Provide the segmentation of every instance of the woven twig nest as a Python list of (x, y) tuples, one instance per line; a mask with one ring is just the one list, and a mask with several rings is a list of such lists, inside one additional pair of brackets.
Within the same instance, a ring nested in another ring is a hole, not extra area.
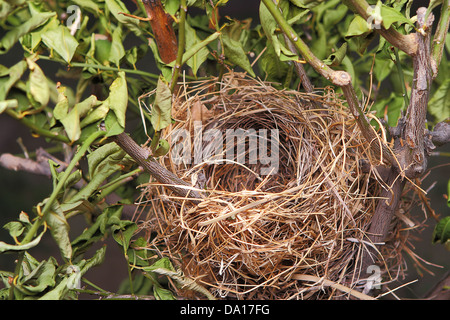
[[(206, 287), (217, 297), (273, 299), (306, 298), (334, 298), (350, 294), (338, 287), (353, 288), (358, 284), (358, 258), (369, 243), (362, 241), (373, 213), (381, 186), (374, 172), (361, 169), (363, 162), (378, 166), (378, 155), (372, 154), (349, 111), (330, 88), (311, 94), (276, 89), (269, 84), (234, 73), (225, 75), (219, 83), (217, 79), (184, 85), (174, 100), (172, 117), (174, 121), (163, 136), (171, 143), (173, 151), (160, 160), (167, 168), (203, 192), (205, 199), (196, 207), (177, 197), (156, 183), (151, 183), (144, 194), (148, 215), (145, 226), (152, 238), (153, 245), (182, 269), (184, 274)], [(226, 138), (230, 133), (246, 138), (244, 154), (238, 159), (238, 140), (234, 137), (234, 158), (227, 154)], [(257, 137), (258, 144), (250, 143), (252, 135)], [(278, 163), (269, 161), (278, 154)]]

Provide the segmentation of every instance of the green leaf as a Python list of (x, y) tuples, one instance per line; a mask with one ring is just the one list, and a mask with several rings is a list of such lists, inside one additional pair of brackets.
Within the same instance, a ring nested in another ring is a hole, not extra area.
[(262, 70), (267, 76), (267, 80), (277, 82), (283, 82), (285, 77), (288, 70), (287, 64), (281, 62), (279, 58), (276, 54), (271, 42), (267, 41), (267, 49), (259, 61), (258, 65), (260, 66)]
[(246, 53), (245, 52), (242, 43), (233, 39), (227, 34), (223, 33), (222, 36), (222, 41), (223, 41), (225, 57), (231, 62), (236, 65), (240, 67), (247, 72), (253, 77), (255, 77), (255, 74), (252, 68)]
[(91, 12), (98, 13), (101, 11), (95, 1), (89, 0), (72, 0), (72, 2), (78, 5), (84, 9), (89, 9)]
[(290, 2), (299, 7), (304, 8), (310, 9), (315, 7), (322, 3), (325, 0), (289, 0)]
[(125, 56), (125, 50), (122, 43), (123, 39), (122, 38), (122, 29), (119, 25), (118, 27), (116, 27), (112, 35), (112, 40), (110, 48), (108, 60), (112, 62), (117, 66), (120, 67), (120, 63), (121, 59)]
[(92, 179), (97, 175), (101, 173), (107, 167), (116, 164), (122, 160), (124, 154), (122, 150), (118, 145), (113, 142), (102, 145), (87, 156), (89, 174)]
[(22, 76), (23, 74), (27, 69), (27, 62), (23, 60), (21, 60), (21, 61), (17, 63), (10, 68), (5, 73), (0, 76), (0, 100), (5, 100), (10, 90)]
[(117, 224), (113, 225), (111, 228), (113, 236), (113, 237), (118, 244), (122, 247), (125, 253), (126, 253), (130, 245), (130, 243), (131, 239), (135, 232), (138, 228), (137, 224), (131, 221), (123, 220), (119, 220)]
[(197, 35), (195, 29), (190, 26), (186, 21), (185, 25), (186, 35), (186, 47), (188, 50), (195, 45), (199, 44), (203, 45), (197, 49), (194, 54), (191, 58), (186, 61), (187, 65), (192, 69), (194, 75), (196, 75), (199, 67), (206, 60), (208, 55), (209, 55), (209, 51), (207, 47), (208, 42), (200, 40)]
[(47, 80), (41, 68), (34, 61), (27, 57), (26, 61), (28, 65), (30, 72), (29, 80), (28, 84), (30, 93), (34, 100), (42, 106), (46, 106), (48, 104), (50, 96), (50, 92)]
[(51, 257), (48, 261), (42, 261), (32, 272), (27, 275), (21, 280), (21, 284), (19, 290), (25, 290), (28, 295), (38, 294), (50, 287), (53, 287), (56, 283), (55, 279), (56, 273), (56, 269), (57, 263), (55, 259)]
[(59, 94), (58, 101), (54, 109), (53, 116), (54, 114), (55, 119), (61, 122), (66, 132), (68, 137), (72, 143), (80, 138), (81, 132), (80, 121), (78, 111), (78, 107), (76, 104), (69, 112), (69, 102), (65, 92), (66, 92), (65, 87), (58, 88)]
[(334, 67), (340, 65), (342, 61), (346, 56), (347, 50), (347, 43), (345, 42), (340, 48), (333, 53), (323, 62), (326, 63), (326, 64)]
[(156, 149), (153, 153), (153, 156), (156, 157), (162, 156), (166, 155), (169, 151), (170, 147), (169, 143), (164, 139), (159, 139), (158, 143), (158, 147)]
[(159, 285), (154, 285), (153, 288), (153, 293), (156, 299), (159, 300), (175, 300), (175, 299), (171, 291), (167, 289), (163, 288)]
[(160, 268), (169, 270), (170, 271), (174, 272), (176, 271), (171, 262), (169, 258), (165, 257), (158, 260), (150, 266), (146, 268), (145, 267), (145, 271), (153, 271)]
[(23, 36), (33, 30), (42, 25), (51, 17), (56, 16), (56, 12), (45, 12), (41, 13), (32, 14), (30, 18), (22, 24), (13, 28), (12, 30), (8, 31), (0, 41), (0, 54), (3, 54), (9, 51), (18, 40)]
[(139, 20), (122, 14), (123, 13), (129, 14), (130, 12), (129, 11), (123, 2), (119, 0), (105, 0), (105, 3), (109, 10), (118, 21), (123, 24), (127, 26), (135, 35), (139, 36), (143, 35), (140, 27), (139, 26)]
[(82, 119), (80, 123), (80, 127), (83, 128), (87, 126), (100, 120), (104, 120), (107, 115), (109, 111), (109, 101), (108, 99), (103, 102), (97, 107), (93, 108), (86, 116), (86, 117)]
[(433, 232), (432, 239), (432, 243), (434, 244), (439, 242), (446, 245), (450, 240), (450, 216), (447, 216), (439, 221), (435, 228)]
[(98, 101), (97, 97), (93, 95), (92, 95), (80, 102), (75, 105), (77, 108), (78, 113), (80, 118), (84, 117), (96, 107), (100, 105), (101, 103), (102, 102)]
[(114, 80), (109, 89), (110, 93), (108, 98), (109, 102), (109, 108), (114, 112), (117, 119), (119, 125), (123, 128), (125, 128), (126, 115), (126, 111), (128, 103), (128, 92), (126, 79), (125, 72), (118, 72), (118, 77)]
[(345, 35), (345, 38), (348, 39), (353, 37), (362, 36), (366, 36), (370, 33), (372, 32), (366, 20), (361, 17), (362, 16), (356, 15), (352, 21), (351, 22)]
[(65, 25), (60, 25), (56, 28), (51, 28), (41, 35), (43, 41), (49, 48), (54, 50), (57, 53), (69, 64), (78, 46), (78, 41), (71, 35), (70, 31)]
[(382, 118), (385, 113), (385, 109), (387, 106), (387, 120), (388, 124), (392, 127), (396, 126), (401, 113), (405, 106), (405, 102), (403, 97), (396, 94), (392, 92), (389, 97), (385, 99), (379, 99), (374, 103), (373, 109), (377, 111), (378, 117)]
[(260, 16), (261, 25), (267, 38), (269, 42), (271, 42), (276, 54), (279, 58), (281, 51), (280, 47), (281, 45), (276, 34), (275, 36), (275, 31), (278, 27), (277, 23), (270, 12), (264, 4), (262, 1), (259, 8), (259, 18)]
[(83, 264), (80, 271), (82, 277), (88, 270), (94, 267), (103, 263), (105, 258), (106, 252), (106, 246), (103, 246), (95, 252), (95, 254)]
[(40, 234), (34, 239), (28, 243), (24, 244), (16, 245), (10, 245), (2, 241), (0, 241), (0, 253), (2, 253), (12, 251), (21, 251), (28, 250), (36, 246), (40, 241), (45, 231), (44, 231)]
[(157, 85), (155, 101), (152, 108), (151, 115), (151, 123), (155, 131), (159, 131), (163, 129), (168, 126), (171, 122), (172, 95), (169, 87), (167, 83), (160, 77)]
[(71, 244), (73, 249), (73, 256), (75, 257), (89, 249), (91, 245), (95, 244), (99, 240), (105, 236), (105, 233), (109, 231), (111, 226), (119, 221), (123, 208), (122, 206), (115, 205), (117, 206), (113, 206), (105, 208), (100, 216), (98, 216), (94, 223), (88, 228), (81, 233), (77, 238), (73, 240)]
[(167, 13), (171, 15), (175, 15), (176, 13), (180, 8), (180, 0), (166, 0), (164, 4), (164, 8)]
[(375, 59), (374, 70), (373, 72), (378, 82), (382, 82), (392, 71), (394, 66), (394, 62), (390, 59), (386, 57), (384, 57), (378, 58), (378, 55)]
[(69, 232), (70, 228), (68, 223), (62, 210), (58, 202), (54, 201), (51, 211), (46, 221), (50, 228), (51, 233), (56, 242), (57, 243), (63, 257), (67, 259), (70, 259), (72, 255), (72, 249), (69, 236)]
[(440, 122), (450, 117), (450, 78), (447, 78), (439, 87), (433, 95), (428, 104), (428, 109), (430, 113), (435, 117), (435, 122)]
[(18, 101), (15, 99), (10, 99), (8, 100), (0, 101), (0, 114), (4, 112), (7, 109), (13, 109), (18, 107)]
[[(389, 29), (393, 23), (397, 23), (399, 24), (406, 23), (410, 25), (415, 26), (414, 25), (411, 20), (405, 17), (402, 13), (391, 7), (390, 7), (383, 4), (381, 6), (381, 10), (382, 24), (384, 28)], [(379, 3), (381, 2), (380, 0)]]
[[(193, 43), (191, 46), (187, 46), (187, 48), (183, 56), (182, 60), (182, 64), (187, 63), (193, 56), (197, 54), (197, 52), (201, 50), (207, 46), (207, 45), (215, 40), (220, 36), (220, 32), (215, 32), (202, 41)], [(170, 65), (174, 64), (174, 62), (172, 62)], [(188, 41), (188, 39), (185, 40)]]
[(108, 112), (108, 113), (105, 118), (104, 122), (106, 131), (107, 131), (106, 137), (109, 137), (114, 136), (120, 134), (124, 132), (124, 128), (119, 122), (115, 113), (113, 112)]

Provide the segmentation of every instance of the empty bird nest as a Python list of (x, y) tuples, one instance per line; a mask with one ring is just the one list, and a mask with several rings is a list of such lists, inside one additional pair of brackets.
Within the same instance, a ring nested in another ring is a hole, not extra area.
[[(344, 102), (329, 88), (310, 94), (287, 90), (279, 90), (270, 84), (238, 73), (228, 73), (221, 79), (184, 83), (173, 100), (172, 123), (162, 136), (171, 143), (171, 151), (159, 160), (161, 164), (201, 192), (205, 198), (195, 206), (154, 181), (149, 183), (142, 194), (138, 219), (147, 232), (152, 248), (158, 250), (161, 256), (169, 257), (177, 268), (217, 298), (244, 299), (330, 299), (351, 297), (359, 286), (359, 259), (370, 244), (364, 239), (382, 187), (374, 170), (363, 170), (363, 163), (372, 167), (379, 165), (379, 155), (373, 154)], [(404, 266), (401, 253), (405, 236), (394, 223), (392, 245), (384, 246), (381, 270), (391, 280), (399, 275)], [(404, 217), (412, 201), (403, 200), (398, 216)], [(200, 294), (180, 290), (180, 296), (203, 298)]]

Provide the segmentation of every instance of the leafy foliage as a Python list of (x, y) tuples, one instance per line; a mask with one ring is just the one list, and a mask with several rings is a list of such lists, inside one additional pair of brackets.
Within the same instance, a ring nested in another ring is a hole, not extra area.
[[(33, 217), (25, 212), (20, 213), (18, 219), (4, 225), (14, 243), (0, 242), (0, 253), (19, 254), (15, 271), (0, 271), (4, 286), (0, 291), (1, 299), (76, 299), (84, 274), (104, 260), (107, 250), (104, 246), (86, 258), (87, 249), (111, 235), (121, 248), (129, 265), (130, 277), (120, 289), (135, 294), (152, 294), (157, 299), (174, 299), (173, 295), (159, 276), (170, 277), (177, 285), (201, 292), (211, 299), (209, 293), (185, 277), (165, 258), (141, 249), (149, 245), (144, 239), (136, 236), (138, 225), (123, 218), (123, 204), (134, 201), (135, 182), (128, 182), (128, 176), (141, 174), (141, 170), (120, 148), (105, 138), (123, 133), (130, 119), (140, 119), (156, 133), (170, 124), (172, 75), (177, 67), (175, 61), (168, 63), (163, 62), (142, 2), (128, 3), (119, 0), (23, 1), (0, 1), (0, 24), (5, 33), (0, 40), (0, 54), (21, 51), (21, 56), (11, 55), (7, 65), (0, 65), (0, 112), (16, 119), (29, 128), (32, 134), (44, 137), (60, 150), (69, 150), (74, 156), (66, 167), (51, 161), (53, 193), (34, 207)], [(403, 95), (409, 95), (409, 89), (399, 82), (411, 80), (412, 74), (410, 59), (400, 53), (395, 54), (390, 44), (382, 40), (376, 43), (373, 31), (364, 19), (354, 15), (338, 0), (323, 1), (281, 0), (279, 6), (285, 18), (308, 44), (316, 56), (335, 68), (348, 71), (352, 76), (360, 98), (364, 98), (376, 113), (394, 126), (405, 105)], [(186, 43), (181, 61), (188, 79), (222, 74), (226, 69), (237, 68), (253, 76), (258, 75), (280, 87), (298, 88), (300, 82), (294, 75), (293, 61), (301, 61), (301, 57), (290, 50), (267, 8), (261, 3), (256, 25), (250, 20), (240, 21), (227, 17), (218, 24), (212, 23), (220, 7), (226, 5), (228, 1), (205, 1), (187, 1), (187, 6), (199, 8), (205, 12), (196, 16), (188, 14), (184, 21), (180, 20), (180, 0), (165, 0), (165, 11), (174, 18), (173, 26), (178, 31), (182, 22), (185, 26)], [(392, 26), (404, 34), (412, 29), (412, 20), (409, 15), (410, 1), (388, 1), (378, 4), (384, 27)], [(443, 71), (439, 76), (429, 107), (436, 123), (449, 117), (449, 82)], [(52, 257), (39, 262), (28, 251), (39, 245), (43, 235), (50, 232), (59, 248), (62, 262)], [(83, 214), (90, 223), (74, 240), (70, 234), (70, 218)], [(142, 114), (137, 98), (153, 89), (157, 93), (145, 99), (152, 105), (151, 114)], [(317, 87), (330, 85), (307, 65), (308, 76)], [(155, 156), (165, 155), (169, 148), (168, 143), (162, 139), (154, 151)], [(443, 241), (449, 237), (445, 224), (436, 235), (433, 241)], [(58, 64), (61, 68), (57, 74), (48, 74), (46, 63)], [(121, 202), (109, 202), (106, 197), (113, 192), (121, 194)], [(133, 131), (134, 138), (140, 141), (148, 139), (141, 129)], [(444, 54), (442, 66), (446, 71), (450, 66)], [(69, 86), (71, 78), (77, 80), (74, 86)], [(158, 75), (144, 70), (157, 69)], [(88, 167), (80, 165), (84, 160)]]

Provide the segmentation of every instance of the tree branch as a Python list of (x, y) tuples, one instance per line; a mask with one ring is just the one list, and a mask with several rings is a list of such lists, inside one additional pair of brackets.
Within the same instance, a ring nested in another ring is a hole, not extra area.
[(422, 174), (426, 171), (427, 162), (425, 154), (424, 138), (425, 132), (425, 125), (430, 89), (432, 80), (431, 63), (430, 34), (434, 17), (431, 13), (425, 22), (426, 8), (418, 8), (417, 15), (418, 20), (416, 24), (424, 30), (423, 34), (417, 33), (416, 37), (419, 49), (413, 59), (413, 64), (414, 72), (410, 103), (406, 112), (404, 129), (401, 136), (402, 142), (400, 148), (396, 150), (401, 167), (405, 174), (409, 178), (415, 178)]
[(186, 0), (181, 0), (180, 5), (179, 31), (178, 32), (178, 48), (175, 66), (174, 67), (172, 77), (170, 88), (173, 93), (177, 83), (180, 68), (182, 65), (183, 56), (185, 48), (186, 39), (185, 38), (185, 31), (186, 15), (187, 9)]
[(177, 56), (177, 41), (175, 33), (172, 27), (172, 20), (170, 16), (166, 14), (160, 0), (142, 0), (143, 3), (152, 28), (160, 56), (162, 61), (167, 64), (175, 60)]
[[(417, 44), (414, 38), (414, 34), (404, 35), (395, 30), (392, 26), (388, 29), (385, 29), (382, 25), (380, 29), (374, 29), (384, 38), (390, 43), (394, 46), (398, 48), (408, 54), (408, 55), (413, 56), (416, 54), (418, 49)], [(358, 14), (367, 21), (370, 17), (371, 13), (371, 8), (369, 4), (364, 0), (343, 0), (343, 2), (349, 9)]]
[(395, 160), (387, 146), (380, 139), (370, 124), (362, 110), (353, 87), (352, 86), (352, 78), (346, 71), (336, 71), (332, 69), (314, 55), (309, 48), (301, 39), (294, 30), (287, 22), (272, 0), (262, 0), (262, 1), (274, 18), (285, 35), (292, 43), (296, 50), (317, 72), (335, 85), (341, 87), (343, 91), (352, 113), (363, 135), (376, 154), (380, 154), (383, 159), (394, 165), (396, 164)]
[[(432, 79), (431, 67), (430, 32), (434, 17), (430, 15), (425, 23), (426, 8), (419, 8), (417, 12), (418, 19), (417, 24), (427, 31), (423, 33), (417, 33), (416, 37), (418, 45), (418, 51), (413, 57), (414, 76), (410, 102), (405, 118), (400, 118), (398, 126), (391, 131), (394, 136), (394, 149), (401, 167), (392, 166), (385, 181), (389, 188), (382, 191), (381, 198), (378, 203), (368, 231), (369, 240), (376, 245), (383, 245), (387, 238), (392, 219), (397, 208), (405, 182), (404, 175), (410, 179), (420, 176), (426, 170), (425, 123), (429, 93)], [(378, 252), (373, 248), (369, 248), (363, 255), (362, 260), (361, 271), (365, 275), (369, 266), (376, 263)], [(448, 125), (442, 124), (436, 128), (438, 140), (448, 140)]]
[(149, 173), (159, 182), (172, 191), (178, 196), (185, 198), (193, 203), (197, 204), (200, 203), (203, 198), (202, 194), (194, 189), (191, 185), (178, 177), (173, 173), (169, 171), (158, 163), (152, 158), (150, 157), (150, 151), (140, 147), (134, 140), (125, 133), (122, 133), (118, 135), (110, 138), (118, 145), (128, 154), (142, 167)]

